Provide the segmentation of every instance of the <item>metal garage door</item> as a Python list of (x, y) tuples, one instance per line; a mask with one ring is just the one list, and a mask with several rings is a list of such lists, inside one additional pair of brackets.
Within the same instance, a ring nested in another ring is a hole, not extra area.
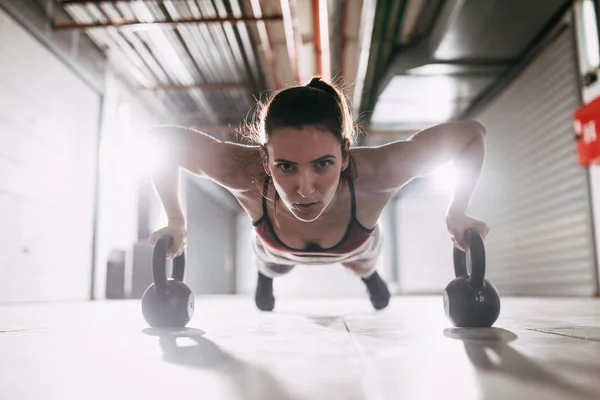
[(595, 260), (588, 183), (586, 171), (578, 167), (572, 129), (572, 111), (579, 103), (579, 95), (573, 34), (571, 28), (566, 28), (477, 119), (488, 128), (488, 154), (480, 185), (474, 198), (471, 211), (489, 223), (491, 230), (488, 239), (489, 277), (504, 294), (527, 295), (589, 295), (595, 292)]

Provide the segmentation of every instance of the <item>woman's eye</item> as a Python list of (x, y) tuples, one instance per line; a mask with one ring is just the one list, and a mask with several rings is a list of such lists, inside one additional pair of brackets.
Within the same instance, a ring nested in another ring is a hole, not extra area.
[(329, 160), (321, 160), (323, 161), (319, 161), (318, 164), (317, 164), (320, 169), (324, 169), (331, 165), (333, 163)]
[(281, 170), (285, 172), (289, 172), (293, 169), (293, 165), (288, 163), (282, 163), (277, 166), (281, 169)]

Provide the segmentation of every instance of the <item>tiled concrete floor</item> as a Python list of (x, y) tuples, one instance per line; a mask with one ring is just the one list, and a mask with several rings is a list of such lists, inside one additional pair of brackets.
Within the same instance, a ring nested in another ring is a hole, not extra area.
[(452, 328), (444, 317), (441, 297), (395, 297), (389, 308), (380, 313), (372, 311), (367, 299), (337, 300), (279, 300), (275, 313), (261, 313), (255, 310), (252, 299), (244, 297), (205, 297), (197, 299), (197, 312), (188, 329), (172, 332), (147, 329), (136, 301), (41, 305), (0, 306), (0, 398), (8, 400), (77, 399), (258, 399), (263, 400), (344, 399), (600, 399), (600, 300), (537, 299), (504, 299), (501, 316), (494, 328), (469, 330)]

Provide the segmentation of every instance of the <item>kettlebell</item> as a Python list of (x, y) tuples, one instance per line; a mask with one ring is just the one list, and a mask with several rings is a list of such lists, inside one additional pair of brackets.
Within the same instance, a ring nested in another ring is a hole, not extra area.
[[(456, 278), (447, 285), (443, 293), (443, 302), (445, 314), (452, 324), (457, 327), (491, 327), (498, 318), (500, 311), (500, 296), (497, 290), (485, 277), (486, 259), (484, 241), (480, 233), (469, 228), (464, 234), (468, 244), (468, 251), (466, 252), (454, 246), (453, 259)], [(470, 267), (470, 276), (468, 268), (467, 260)]]
[(141, 304), (143, 317), (151, 327), (162, 328), (183, 328), (191, 319), (194, 312), (194, 297), (192, 291), (183, 281), (185, 266), (185, 252), (174, 258), (173, 265), (172, 278), (167, 278), (166, 269), (167, 252), (173, 243), (173, 236), (167, 235), (160, 238), (156, 243), (153, 249), (152, 262), (153, 283), (144, 291)]

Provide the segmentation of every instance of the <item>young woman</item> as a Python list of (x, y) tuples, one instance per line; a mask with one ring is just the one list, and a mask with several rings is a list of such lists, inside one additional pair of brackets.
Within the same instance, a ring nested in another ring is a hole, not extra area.
[(430, 173), (452, 159), (461, 178), (448, 209), (446, 220), (447, 227), (456, 246), (465, 248), (463, 233), (472, 227), (485, 236), (488, 231), (486, 224), (467, 215), (467, 209), (484, 161), (484, 126), (472, 121), (444, 123), (418, 132), (409, 139), (375, 147), (352, 147), (355, 131), (346, 100), (340, 90), (316, 77), (308, 85), (292, 87), (279, 91), (265, 105), (260, 114), (260, 122), (247, 138), (249, 145), (221, 141), (197, 131), (180, 127), (162, 126), (152, 129), (148, 135), (163, 152), (163, 163), (152, 172), (153, 182), (168, 218), (168, 225), (152, 234), (149, 241), (153, 244), (163, 235), (173, 235), (174, 241), (168, 256), (175, 257), (183, 252), (186, 236), (185, 219), (179, 202), (179, 172), (181, 168), (210, 179), (230, 191), (247, 213), (253, 225), (253, 247), (258, 273), (255, 301), (258, 309), (271, 311), (274, 306), (272, 279), (288, 272), (297, 264), (325, 264), (338, 263), (354, 271), (365, 283), (374, 309), (382, 309), (388, 305), (390, 293), (374, 267), (382, 245), (378, 222), (382, 211), (395, 192), (413, 179)]

